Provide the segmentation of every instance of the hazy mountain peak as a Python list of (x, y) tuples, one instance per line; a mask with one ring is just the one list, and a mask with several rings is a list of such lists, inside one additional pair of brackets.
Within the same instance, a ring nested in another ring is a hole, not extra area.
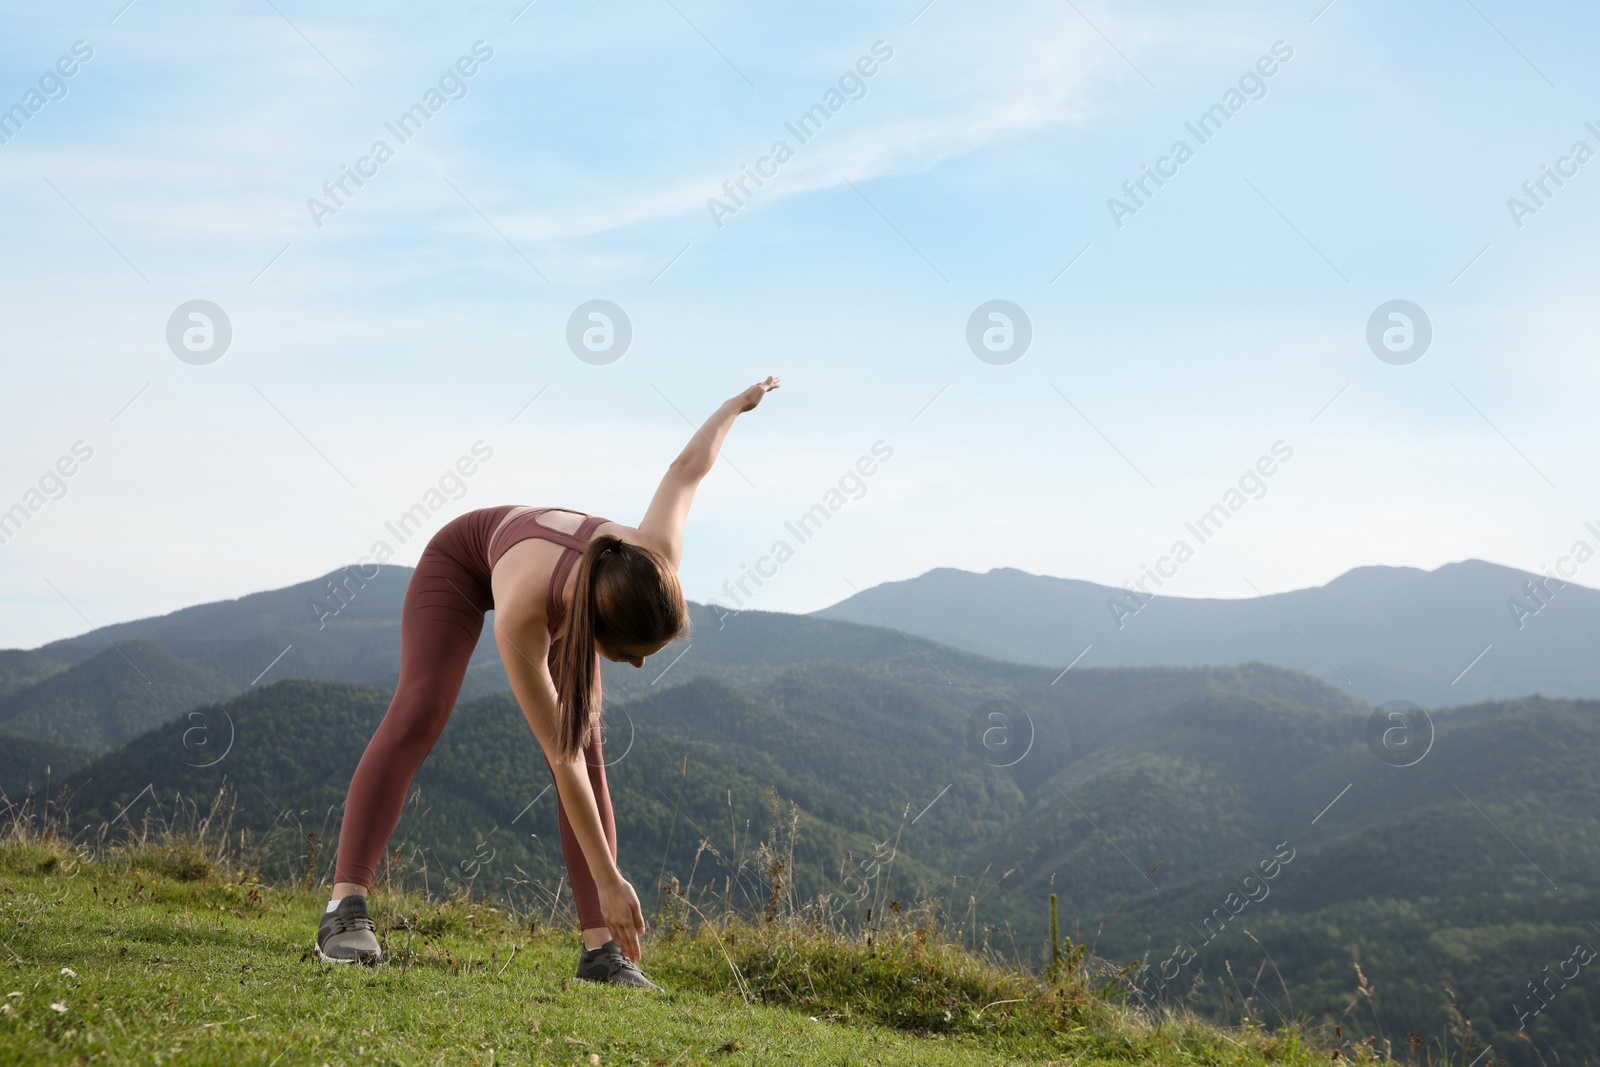
[(1417, 567), (1389, 565), (1364, 565), (1349, 569), (1329, 581), (1324, 588), (1338, 584), (1346, 584), (1380, 582), (1414, 578), (1433, 573)]
[(1370, 565), (1352, 568), (1327, 583), (1259, 598), (1207, 598), (1160, 595), (1141, 600), (1122, 589), (1085, 581), (1033, 575), (1013, 568), (995, 568), (982, 575), (942, 567), (908, 580), (885, 583), (814, 613), (819, 618), (882, 626), (885, 619), (901, 631), (989, 657), (1056, 667), (1225, 665), (1256, 660), (1311, 674), (1372, 705), (1398, 698), (1434, 707), (1541, 692), (1560, 697), (1600, 696), (1600, 665), (1591, 654), (1592, 634), (1600, 631), (1600, 591), (1570, 583), (1545, 595), (1547, 577), (1472, 557), (1427, 570), (1413, 566)]

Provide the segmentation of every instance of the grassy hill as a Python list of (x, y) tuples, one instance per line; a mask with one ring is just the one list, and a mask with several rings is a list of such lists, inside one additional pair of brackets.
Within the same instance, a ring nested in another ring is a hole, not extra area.
[(1104, 997), (1095, 971), (1070, 967), (1050, 983), (958, 949), (918, 915), (881, 925), (865, 935), (829, 930), (785, 908), (753, 921), (724, 914), (686, 924), (667, 916), (646, 941), (645, 964), (667, 991), (656, 996), (570, 981), (578, 939), (529, 913), (382, 891), (372, 901), (390, 963), (379, 968), (325, 966), (313, 958), (308, 945), (326, 893), (265, 885), (218, 839), (217, 826), (129, 838), (95, 852), (41, 833), (39, 823), (14, 821), (0, 843), (0, 905), (12, 991), (0, 1006), (0, 1061), (9, 1062), (261, 1063), (276, 1066), (358, 1063), (720, 1064), (1053, 1065), (1177, 1063), (1224, 1067), (1307, 1067), (1336, 1053), (1359, 1064), (1374, 1062), (1366, 1048), (1294, 1029), (1267, 1033), (1251, 1025), (1224, 1029), (1183, 1014), (1145, 1012)]

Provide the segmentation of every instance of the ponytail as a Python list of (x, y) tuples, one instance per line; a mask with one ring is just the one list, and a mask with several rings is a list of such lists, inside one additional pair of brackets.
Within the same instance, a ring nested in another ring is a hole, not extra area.
[(600, 715), (598, 647), (603, 644), (613, 653), (619, 645), (653, 645), (685, 634), (689, 627), (687, 607), (674, 569), (660, 554), (612, 535), (601, 535), (588, 541), (577, 567), (575, 589), (567, 609), (566, 630), (555, 665), (558, 705), (556, 744), (558, 758), (569, 761), (579, 758)]

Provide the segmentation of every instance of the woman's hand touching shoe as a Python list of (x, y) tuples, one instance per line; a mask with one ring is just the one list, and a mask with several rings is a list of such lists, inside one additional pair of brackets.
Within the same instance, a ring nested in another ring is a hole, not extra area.
[(598, 886), (602, 916), (611, 937), (630, 960), (638, 961), (641, 956), (639, 937), (646, 929), (641, 906), (635, 891), (631, 884), (619, 875), (616, 881)]

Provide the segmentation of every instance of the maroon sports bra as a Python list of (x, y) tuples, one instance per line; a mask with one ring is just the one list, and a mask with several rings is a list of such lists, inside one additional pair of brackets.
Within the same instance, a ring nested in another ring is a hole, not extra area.
[(552, 572), (547, 603), (547, 617), (552, 632), (556, 629), (562, 612), (561, 595), (570, 572), (596, 529), (609, 520), (596, 516), (586, 516), (574, 533), (567, 533), (539, 523), (537, 517), (547, 512), (564, 511), (584, 515), (571, 509), (555, 507), (542, 507), (511, 516), (491, 538), (488, 554), (491, 570), (512, 545), (528, 539), (548, 540), (564, 547)]

